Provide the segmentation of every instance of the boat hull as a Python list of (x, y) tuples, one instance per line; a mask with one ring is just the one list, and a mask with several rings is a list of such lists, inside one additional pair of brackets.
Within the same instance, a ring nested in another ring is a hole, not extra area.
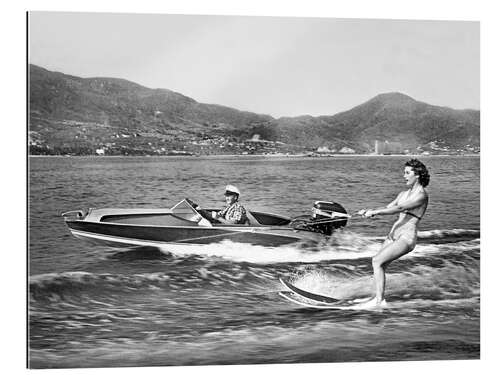
[(65, 222), (74, 236), (95, 243), (116, 247), (123, 247), (160, 246), (170, 244), (195, 245), (205, 245), (227, 241), (270, 247), (276, 247), (303, 241), (316, 241), (320, 239), (313, 233), (305, 233), (288, 228), (256, 227), (257, 228), (248, 227), (244, 228), (240, 227), (209, 228), (199, 227), (170, 227), (133, 225), (79, 221), (69, 221)]
[(293, 243), (302, 242), (308, 243), (321, 241), (325, 236), (318, 233), (301, 230), (290, 226), (291, 219), (280, 215), (254, 211), (247, 211), (248, 221), (244, 224), (225, 224), (211, 219), (212, 214), (219, 210), (201, 209), (196, 210), (190, 200), (186, 199), (180, 202), (170, 209), (152, 209), (148, 208), (122, 209), (111, 208), (97, 209), (90, 209), (86, 211), (70, 211), (62, 214), (69, 229), (74, 236), (92, 242), (114, 247), (134, 247), (174, 245), (188, 246), (193, 245), (206, 245), (228, 241), (236, 243), (249, 244), (266, 247), (277, 247)]

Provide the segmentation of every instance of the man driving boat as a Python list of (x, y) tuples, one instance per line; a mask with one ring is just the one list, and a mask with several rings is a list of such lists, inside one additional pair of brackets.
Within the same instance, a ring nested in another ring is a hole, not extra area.
[(212, 218), (215, 219), (224, 224), (247, 224), (248, 220), (245, 208), (238, 202), (240, 194), (240, 192), (238, 188), (232, 185), (226, 185), (224, 196), (225, 194), (226, 205), (221, 211), (217, 212), (212, 212)]

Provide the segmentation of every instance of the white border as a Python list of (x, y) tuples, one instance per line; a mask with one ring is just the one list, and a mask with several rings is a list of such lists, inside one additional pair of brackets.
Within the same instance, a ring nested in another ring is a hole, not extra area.
[[(494, 152), (498, 141), (496, 128), (500, 126), (498, 111), (499, 83), (499, 13), (493, 2), (433, 0), (404, 1), (382, 0), (321, 1), (317, 0), (302, 1), (256, 0), (251, 1), (209, 0), (120, 1), (90, 0), (83, 2), (23, 0), (4, 4), (1, 14), (2, 40), (2, 69), (7, 82), (2, 88), (4, 144), (1, 149), (3, 176), (3, 213), (2, 218), (4, 259), (1, 283), (2, 292), (3, 354), (3, 367), (10, 373), (28, 372), (24, 369), (26, 356), (25, 314), (26, 302), (24, 270), (26, 266), (25, 249), (25, 183), (26, 179), (25, 162), (25, 53), (25, 10), (31, 10), (163, 13), (194, 14), (221, 14), (363, 18), (435, 19), (448, 20), (481, 20), (481, 187), (481, 222), (482, 226), (481, 267), (482, 310), (481, 329), (481, 361), (406, 362), (384, 363), (243, 366), (177, 367), (140, 369), (135, 368), (72, 370), (72, 374), (90, 374), (171, 373), (180, 374), (205, 373), (222, 375), (236, 372), (251, 373), (256, 371), (270, 373), (278, 371), (295, 372), (313, 371), (320, 374), (330, 374), (334, 371), (353, 373), (416, 374), (452, 371), (456, 374), (491, 373), (498, 367), (497, 356), (498, 310), (495, 302), (498, 298), (498, 247), (495, 235), (498, 207), (497, 192), (499, 171)], [(66, 370), (47, 370), (42, 373), (60, 373)]]

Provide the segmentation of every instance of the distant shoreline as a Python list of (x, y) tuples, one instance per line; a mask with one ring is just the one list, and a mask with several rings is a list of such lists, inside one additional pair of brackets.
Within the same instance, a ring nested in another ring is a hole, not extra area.
[(469, 154), (432, 154), (428, 155), (416, 154), (393, 154), (389, 155), (377, 154), (337, 154), (329, 156), (310, 156), (301, 154), (293, 155), (278, 155), (272, 154), (268, 155), (252, 154), (254, 155), (231, 154), (209, 155), (202, 155), (198, 156), (194, 155), (101, 155), (27, 155), (31, 158), (93, 158), (97, 159), (102, 158), (145, 158), (149, 157), (154, 158), (185, 158), (194, 159), (198, 158), (203, 159), (228, 158), (287, 158), (322, 159), (357, 157), (410, 157), (417, 158), (440, 157), (480, 157), (480, 153), (473, 153)]

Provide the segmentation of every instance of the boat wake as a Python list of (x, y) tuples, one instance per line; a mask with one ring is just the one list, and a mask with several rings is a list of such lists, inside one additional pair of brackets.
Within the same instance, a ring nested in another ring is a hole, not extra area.
[[(62, 272), (31, 276), (29, 281), (30, 303), (30, 317), (45, 312), (49, 306), (52, 313), (57, 308), (61, 310), (86, 308), (120, 304), (124, 300), (136, 303), (139, 309), (143, 306), (145, 295), (149, 295), (150, 301), (169, 303), (183, 303), (193, 298), (193, 293), (202, 299), (209, 298), (205, 295), (210, 290), (210, 303), (217, 304), (217, 298), (230, 294), (243, 297), (245, 301), (274, 301), (276, 292), (283, 291), (283, 286), (277, 281), (280, 277), (290, 279), (292, 283), (302, 289), (339, 299), (353, 299), (371, 296), (373, 292), (373, 281), (370, 260), (337, 260), (315, 264), (302, 264), (292, 263), (273, 265), (257, 265), (246, 263), (210, 261), (199, 264), (198, 260), (184, 259), (184, 265), (177, 270), (170, 269), (159, 272), (127, 273)], [(411, 257), (402, 261), (394, 262), (387, 271), (387, 293), (390, 303), (412, 301), (423, 301), (418, 306), (441, 301), (478, 299), (480, 291), (479, 248), (471, 248), (445, 252), (444, 245), (435, 245), (442, 248), (440, 253), (428, 253), (426, 258)]]
[[(174, 293), (178, 290), (193, 290), (208, 286), (226, 291), (230, 289), (267, 292), (280, 290), (279, 277), (289, 278), (300, 288), (341, 299), (371, 295), (373, 285), (370, 257), (377, 252), (383, 239), (343, 231), (332, 236), (328, 242), (313, 248), (289, 247), (270, 248), (226, 242), (204, 246), (189, 246), (173, 249), (166, 247), (156, 253), (148, 252), (143, 259), (137, 249), (129, 260), (126, 252), (120, 252), (121, 256), (116, 260), (116, 254), (100, 260), (93, 272), (71, 271), (30, 276), (29, 286), (31, 306), (65, 302), (80, 304), (82, 299), (119, 300), (125, 294), (131, 298), (140, 298), (144, 290)], [(388, 293), (393, 298), (405, 300), (423, 298), (430, 300), (463, 296), (467, 298), (479, 295), (480, 238), (469, 238), (479, 233), (467, 233), (469, 239), (459, 242), (442, 242), (446, 236), (439, 232), (424, 232), (428, 243), (418, 244), (415, 250), (404, 256), (403, 261), (396, 261), (389, 267), (387, 276)], [(114, 272), (109, 272), (109, 262), (113, 262)], [(433, 235), (437, 238), (436, 244), (432, 242)]]
[(214, 257), (235, 262), (242, 262), (258, 264), (291, 263), (315, 263), (328, 260), (343, 259), (356, 259), (369, 257), (373, 255), (380, 245), (380, 240), (361, 236), (351, 233), (343, 233), (331, 236), (329, 240), (318, 244), (313, 245), (301, 243), (281, 246), (279, 247), (267, 247), (249, 244), (236, 243), (228, 240), (217, 243), (202, 246), (198, 245), (188, 245), (180, 244), (159, 246), (160, 251), (165, 254), (173, 254), (177, 256), (195, 256)]
[[(348, 231), (340, 231), (335, 233), (326, 241), (313, 245), (301, 243), (275, 247), (267, 247), (249, 244), (236, 243), (229, 240), (207, 245), (194, 245), (182, 244), (162, 245), (158, 247), (162, 253), (181, 257), (194, 256), (217, 258), (228, 261), (258, 264), (293, 263), (315, 263), (324, 261), (357, 259), (373, 257), (378, 251), (385, 237), (367, 236)], [(450, 250), (454, 251), (480, 248), (479, 231), (456, 229), (451, 230), (440, 230), (418, 232), (419, 244), (408, 256), (421, 256), (429, 253)]]

